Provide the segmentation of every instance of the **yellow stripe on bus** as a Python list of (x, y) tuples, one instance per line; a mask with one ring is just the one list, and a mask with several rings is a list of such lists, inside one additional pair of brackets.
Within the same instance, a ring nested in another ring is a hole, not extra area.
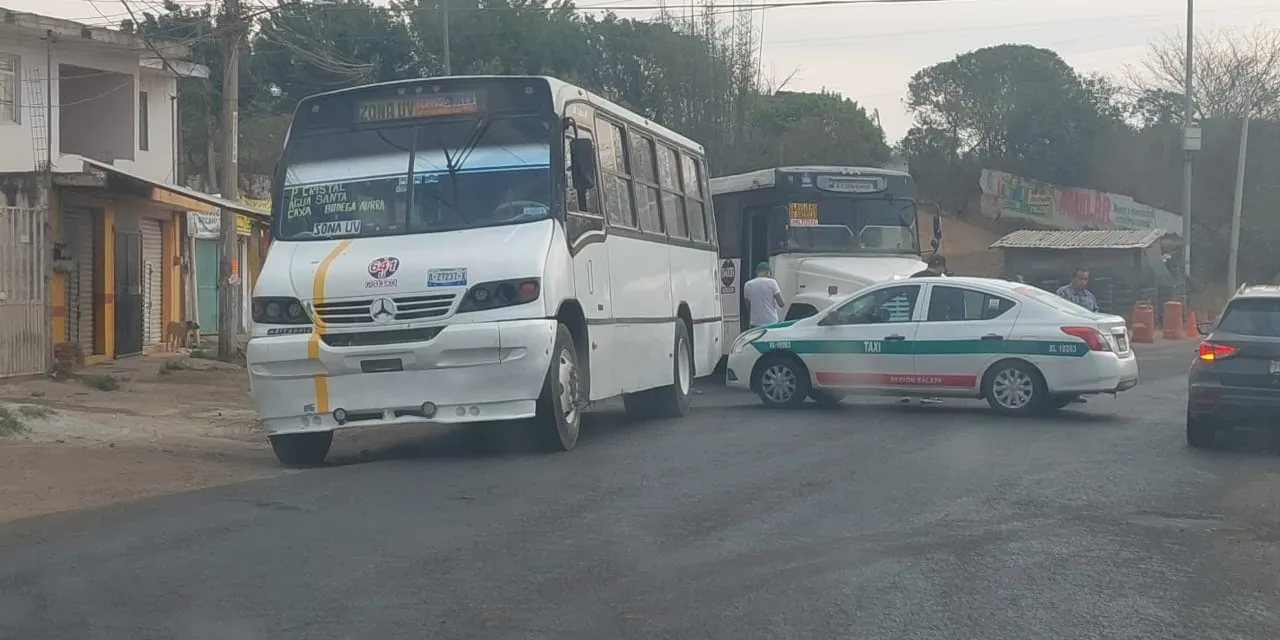
[[(320, 336), (324, 334), (326, 328), (315, 307), (324, 302), (325, 282), (328, 270), (336, 258), (343, 253), (350, 244), (351, 240), (343, 240), (336, 245), (318, 265), (313, 279), (312, 302), (312, 311), (314, 327), (307, 346), (309, 360), (318, 360)], [(316, 402), (316, 413), (329, 413), (329, 398), (326, 374), (318, 373), (312, 376)]]

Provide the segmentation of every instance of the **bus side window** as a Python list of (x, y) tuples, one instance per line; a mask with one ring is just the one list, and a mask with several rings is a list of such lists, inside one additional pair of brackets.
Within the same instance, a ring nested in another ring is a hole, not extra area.
[[(570, 148), (570, 144), (574, 137), (574, 133), (571, 129), (566, 135), (564, 146), (566, 193), (566, 205), (568, 210), (599, 215), (601, 212), (599, 194), (600, 188), (590, 189), (583, 193), (579, 193), (575, 188), (573, 183)], [(592, 139), (591, 131), (580, 126), (577, 129), (577, 138)]]
[(699, 161), (690, 155), (682, 154), (684, 192), (686, 200), (686, 211), (690, 238), (697, 242), (706, 242), (710, 240), (709, 229), (706, 219), (706, 206), (703, 193), (703, 176)]
[(630, 178), (630, 159), (627, 150), (625, 132), (622, 127), (606, 120), (597, 119), (599, 134), (597, 149), (600, 163), (601, 183), (601, 197), (604, 213), (610, 225), (634, 229), (637, 228), (636, 218), (631, 191), (632, 185)]
[(662, 212), (665, 219), (665, 226), (669, 236), (682, 239), (688, 238), (688, 229), (685, 212), (685, 205), (681, 190), (679, 176), (679, 163), (678, 154), (673, 148), (659, 144), (658, 149), (658, 171), (661, 190)]

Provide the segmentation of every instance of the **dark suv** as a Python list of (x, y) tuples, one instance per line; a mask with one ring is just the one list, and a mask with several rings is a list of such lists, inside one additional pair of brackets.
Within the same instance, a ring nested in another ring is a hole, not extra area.
[(1197, 328), (1204, 338), (1189, 373), (1186, 421), (1186, 439), (1189, 446), (1200, 448), (1213, 447), (1218, 430), (1238, 426), (1275, 425), (1280, 403), (1280, 285), (1243, 285), (1228, 302), (1217, 324), (1201, 322)]

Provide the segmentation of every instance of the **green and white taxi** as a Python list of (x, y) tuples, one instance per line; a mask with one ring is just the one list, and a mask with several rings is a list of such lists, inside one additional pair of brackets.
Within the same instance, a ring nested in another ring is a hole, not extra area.
[(769, 406), (796, 407), (809, 398), (821, 403), (835, 403), (849, 395), (891, 394), (899, 397), (983, 397), (996, 411), (1023, 414), (1062, 408), (1082, 395), (1122, 392), (1138, 384), (1138, 368), (1123, 317), (1094, 313), (1050, 293), (1024, 284), (994, 279), (959, 277), (929, 277), (894, 280), (872, 285), (810, 317), (768, 325), (742, 333), (731, 346), (726, 375), (729, 387), (753, 390)]

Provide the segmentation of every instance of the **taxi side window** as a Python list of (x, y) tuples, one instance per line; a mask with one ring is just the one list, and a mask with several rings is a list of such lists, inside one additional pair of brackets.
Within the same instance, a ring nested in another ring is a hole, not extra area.
[(920, 285), (903, 285), (879, 290), (853, 299), (833, 311), (824, 324), (835, 325), (875, 324), (908, 322), (912, 319), (920, 292)]
[(1013, 301), (1002, 297), (959, 287), (935, 285), (931, 290), (926, 321), (932, 322), (943, 321), (972, 321), (989, 320), (999, 317), (1011, 309), (1014, 305)]

